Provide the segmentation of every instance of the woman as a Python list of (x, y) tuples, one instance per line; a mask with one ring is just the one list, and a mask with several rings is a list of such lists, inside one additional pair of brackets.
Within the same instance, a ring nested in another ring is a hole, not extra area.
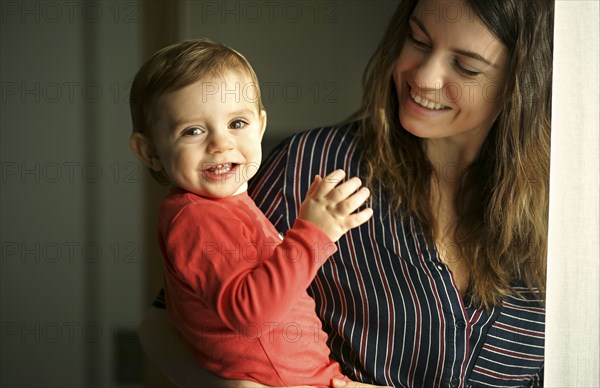
[[(339, 251), (322, 269), (310, 289), (329, 339), (332, 354), (349, 377), (365, 383), (396, 386), (538, 386), (543, 385), (544, 299), (548, 193), (553, 2), (549, 0), (463, 0), (403, 0), (365, 72), (363, 104), (354, 121), (337, 127), (318, 129), (291, 137), (274, 152), (250, 189), (252, 197), (281, 232), (290, 228), (312, 177), (342, 167), (350, 176), (361, 175), (374, 193), (371, 205), (375, 212), (372, 220), (339, 240)], [(150, 355), (166, 346), (154, 343), (153, 332), (165, 322), (164, 314), (154, 309), (141, 327), (142, 342)], [(240, 386), (238, 382), (211, 382), (212, 386)], [(192, 368), (187, 368), (176, 377), (192, 376)], [(166, 344), (179, 347), (175, 340)]]

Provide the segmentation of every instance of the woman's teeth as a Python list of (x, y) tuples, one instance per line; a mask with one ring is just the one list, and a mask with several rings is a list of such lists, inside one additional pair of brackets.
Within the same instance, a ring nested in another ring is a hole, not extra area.
[(426, 99), (416, 94), (411, 90), (410, 95), (414, 102), (423, 107), (433, 110), (439, 110), (446, 109), (447, 107), (443, 105)]

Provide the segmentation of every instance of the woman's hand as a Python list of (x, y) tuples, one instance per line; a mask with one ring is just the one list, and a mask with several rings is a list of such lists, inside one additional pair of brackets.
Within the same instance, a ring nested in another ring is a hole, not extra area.
[(394, 387), (386, 386), (379, 386), (368, 384), (352, 381), (348, 382), (343, 380), (333, 379), (332, 382), (332, 387), (335, 388), (392, 388)]
[(296, 386), (280, 387), (276, 387), (268, 386), (253, 382), (249, 381), (239, 380), (228, 380), (223, 388), (279, 388), (316, 388), (312, 386)]
[[(228, 388), (315, 388), (311, 386), (300, 386), (276, 387), (268, 386), (248, 381), (236, 380), (230, 380), (226, 383)], [(343, 380), (333, 379), (332, 382), (332, 388), (337, 388), (394, 388), (387, 386), (379, 386), (368, 384), (352, 381), (348, 382)]]

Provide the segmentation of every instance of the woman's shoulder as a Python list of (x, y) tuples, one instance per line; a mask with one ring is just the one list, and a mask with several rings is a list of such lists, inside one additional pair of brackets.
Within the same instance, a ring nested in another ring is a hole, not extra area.
[(513, 282), (512, 288), (515, 294), (506, 296), (503, 300), (503, 307), (507, 308), (508, 307), (518, 310), (528, 311), (537, 315), (545, 315), (545, 305), (543, 297), (540, 291), (534, 288), (532, 289), (526, 286), (525, 282), (521, 280), (517, 280)]
[(277, 145), (270, 155), (290, 152), (294, 153), (299, 150), (309, 147), (313, 152), (329, 145), (334, 144), (341, 144), (347, 147), (355, 143), (360, 126), (360, 121), (351, 121), (334, 125), (319, 127), (294, 133), (286, 138)]
[(324, 147), (331, 143), (337, 144), (341, 142), (346, 143), (353, 143), (356, 139), (356, 135), (359, 131), (360, 125), (360, 121), (353, 121), (351, 122), (346, 122), (335, 125), (320, 127), (315, 128), (297, 133), (287, 138), (285, 142), (289, 144), (302, 143), (313, 146), (320, 146)]
[(353, 158), (358, 142), (358, 134), (360, 130), (360, 121), (352, 121), (330, 126), (319, 127), (294, 134), (287, 138), (276, 147), (272, 154), (272, 159), (285, 158), (287, 164), (291, 166), (296, 170), (299, 166), (303, 165), (305, 171), (312, 173), (314, 168), (323, 173), (333, 171), (334, 168), (344, 168), (346, 163)]
[[(255, 199), (257, 205), (270, 217), (273, 207), (283, 203), (282, 198), (293, 198), (298, 201), (303, 198), (315, 175), (325, 176), (337, 169), (344, 169), (349, 176), (358, 175), (359, 156), (356, 151), (357, 137), (361, 123), (356, 121), (316, 128), (294, 134), (283, 141), (273, 150), (262, 165), (257, 174), (249, 183), (250, 196)], [(275, 225), (278, 220), (272, 220)]]

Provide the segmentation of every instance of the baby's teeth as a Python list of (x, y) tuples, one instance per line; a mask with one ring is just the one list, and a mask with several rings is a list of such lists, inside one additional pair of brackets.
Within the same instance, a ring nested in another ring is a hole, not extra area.
[(231, 163), (227, 163), (223, 164), (220, 164), (216, 165), (209, 169), (214, 173), (217, 174), (221, 174), (226, 173), (230, 171), (232, 166)]

